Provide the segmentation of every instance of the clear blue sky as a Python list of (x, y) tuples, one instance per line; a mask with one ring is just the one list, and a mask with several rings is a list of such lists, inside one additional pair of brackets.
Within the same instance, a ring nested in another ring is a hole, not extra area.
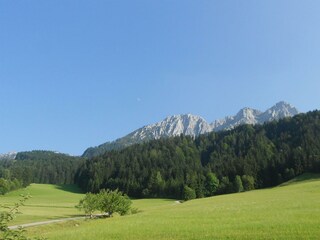
[(72, 154), (81, 154), (86, 148), (121, 137), (142, 126), (159, 121), (169, 115), (184, 113), (191, 113), (202, 116), (208, 121), (234, 114), (241, 108), (246, 106), (264, 110), (281, 100), (291, 103), (302, 112), (319, 108), (320, 98), (320, 1), (270, 0), (265, 1), (249, 0), (244, 1), (184, 0), (103, 0), (99, 1), (65, 0), (46, 1), (40, 0), (0, 0), (0, 153), (38, 149), (55, 150)]

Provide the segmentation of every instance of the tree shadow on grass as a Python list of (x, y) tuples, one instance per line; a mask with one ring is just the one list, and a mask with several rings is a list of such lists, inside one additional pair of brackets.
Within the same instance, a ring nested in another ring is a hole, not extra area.
[(61, 185), (56, 185), (55, 188), (60, 190), (72, 193), (82, 194), (86, 193), (76, 185), (72, 184), (68, 184), (64, 185), (65, 184), (59, 184)]
[(293, 184), (295, 184), (305, 181), (315, 181), (320, 179), (320, 174), (310, 173), (305, 173), (303, 174), (298, 176), (293, 179), (281, 184), (280, 186), (285, 186)]

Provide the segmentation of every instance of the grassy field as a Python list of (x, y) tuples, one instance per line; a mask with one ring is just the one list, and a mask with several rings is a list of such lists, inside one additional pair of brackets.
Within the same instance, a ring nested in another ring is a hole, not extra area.
[[(74, 217), (83, 216), (84, 213), (75, 208), (75, 206), (84, 195), (78, 187), (74, 185), (61, 185), (39, 184), (32, 184), (26, 188), (11, 192), (3, 196), (0, 196), (0, 204), (11, 206), (19, 200), (21, 194), (25, 195), (30, 194), (32, 197), (26, 201), (25, 206), (21, 207), (20, 210), (23, 214), (19, 214), (15, 220), (9, 225), (13, 225), (56, 219)], [(142, 199), (140, 200), (133, 200), (133, 207), (139, 209), (139, 211), (146, 211), (155, 209), (164, 206), (173, 204), (175, 200), (167, 199)]]
[[(320, 175), (313, 175), (309, 174), (300, 177), (278, 187), (236, 194), (232, 194), (194, 200), (179, 204), (170, 199), (156, 199), (134, 200), (134, 206), (142, 210), (137, 214), (98, 220), (80, 220), (29, 228), (28, 231), (30, 235), (44, 236), (52, 240), (59, 239), (77, 240), (86, 239), (102, 240), (109, 239), (213, 239), (319, 239), (320, 233)], [(42, 219), (66, 217), (79, 214), (73, 207), (83, 195), (76, 188), (69, 186), (69, 190), (58, 186), (50, 185), (38, 185), (34, 184), (27, 189), (34, 196), (22, 210), (23, 215), (19, 216), (21, 222)], [(5, 201), (11, 203), (15, 201), (20, 192), (15, 192), (0, 198), (1, 202)]]
[(58, 239), (67, 239), (71, 240), (88, 239), (102, 240), (109, 239), (191, 239), (289, 239), (319, 239), (320, 233), (320, 180), (319, 175), (305, 175), (295, 180), (275, 188), (254, 191), (236, 194), (223, 195), (210, 198), (189, 201), (182, 204), (178, 204), (171, 200), (138, 200), (135, 205), (145, 209), (138, 214), (99, 220), (87, 221), (77, 221), (50, 225), (33, 228), (29, 230), (31, 235), (41, 235), (53, 240)]
[(30, 194), (33, 198), (28, 199), (24, 206), (20, 208), (20, 209), (23, 214), (19, 214), (12, 224), (17, 224), (33, 222), (45, 220), (78, 216), (83, 214), (74, 207), (84, 195), (79, 188), (73, 185), (60, 185), (38, 184), (31, 184), (29, 187), (12, 192), (0, 197), (0, 204), (8, 205), (12, 205), (20, 199), (20, 194)]

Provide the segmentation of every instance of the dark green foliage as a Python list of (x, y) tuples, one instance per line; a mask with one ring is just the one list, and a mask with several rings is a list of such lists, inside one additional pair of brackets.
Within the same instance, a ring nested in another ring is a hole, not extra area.
[(227, 176), (223, 176), (220, 182), (220, 184), (218, 190), (218, 192), (219, 194), (230, 193), (234, 191), (233, 185), (232, 182), (230, 182), (229, 178)]
[(16, 179), (10, 180), (11, 179), (0, 178), (0, 195), (3, 195), (10, 191), (12, 191), (18, 189), (22, 187), (22, 185), (20, 181)]
[(287, 180), (292, 179), (295, 175), (294, 169), (292, 168), (288, 169), (290, 168), (286, 168), (283, 175), (284, 179)]
[(254, 186), (255, 182), (253, 177), (251, 176), (245, 175), (244, 174), (241, 178), (243, 186), (244, 191), (249, 191), (254, 189), (255, 188)]
[(216, 176), (216, 175), (210, 172), (206, 174), (205, 188), (206, 190), (206, 196), (212, 196), (217, 192), (219, 185), (219, 180)]
[(57, 153), (49, 151), (32, 151), (30, 152), (22, 152), (18, 153), (15, 160), (0, 161), (0, 177), (13, 181), (14, 179), (18, 179), (21, 185), (26, 186), (32, 183), (39, 183), (62, 184), (75, 184), (75, 177), (76, 173), (80, 166), (84, 162), (82, 158), (70, 156), (65, 154)]
[(178, 198), (182, 196), (183, 186), (185, 183), (196, 190), (203, 188), (203, 168), (201, 164), (199, 153), (191, 137), (180, 137), (169, 139), (162, 139), (139, 145), (135, 145), (120, 151), (111, 151), (102, 156), (93, 159), (87, 160), (85, 164), (79, 171), (78, 175), (79, 183), (86, 191), (97, 192), (102, 188), (119, 189), (131, 196), (138, 197), (167, 197)]
[(237, 176), (235, 177), (233, 185), (234, 185), (234, 192), (242, 192), (244, 189), (241, 178), (239, 175), (235, 175)]
[[(183, 194), (185, 185), (194, 190), (197, 197), (210, 196), (216, 194), (221, 194), (273, 186), (290, 179), (304, 172), (320, 172), (320, 111), (314, 111), (262, 125), (242, 125), (233, 130), (207, 134), (195, 138), (184, 136), (157, 140), (146, 143), (134, 145), (122, 150), (108, 152), (101, 156), (87, 160), (77, 173), (78, 182), (82, 188), (88, 191), (97, 192), (102, 188), (119, 189), (129, 195), (136, 197), (162, 197), (183, 198)], [(215, 181), (209, 173), (216, 175)]]
[(146, 189), (144, 194), (145, 196), (154, 197), (162, 196), (163, 194), (164, 188), (164, 184), (165, 184), (162, 178), (160, 171), (157, 171), (152, 173), (148, 183), (148, 188)]
[(196, 194), (195, 190), (187, 186), (184, 186), (183, 191), (183, 198), (185, 201), (194, 199), (196, 198)]

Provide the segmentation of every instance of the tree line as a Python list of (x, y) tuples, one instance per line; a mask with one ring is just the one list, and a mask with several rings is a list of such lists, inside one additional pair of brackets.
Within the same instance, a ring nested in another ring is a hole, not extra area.
[(4, 160), (0, 161), (0, 178), (6, 179), (8, 181), (19, 181), (20, 185), (24, 187), (29, 185), (31, 183), (64, 184), (76, 184), (75, 176), (80, 166), (84, 159), (77, 157), (66, 155), (68, 154), (56, 153), (51, 151), (47, 151), (35, 150), (36, 151), (24, 152), (19, 152), (14, 160)]
[(182, 136), (156, 140), (142, 144), (134, 145), (122, 150), (108, 152), (103, 155), (87, 160), (80, 168), (76, 176), (77, 182), (83, 189), (89, 192), (97, 192), (102, 188), (119, 189), (130, 196), (137, 197), (159, 197), (188, 198), (211, 196), (215, 194), (220, 194), (236, 192), (274, 186), (290, 179), (305, 172), (320, 172), (320, 111), (314, 111), (306, 114), (300, 114), (292, 118), (287, 118), (262, 125), (242, 125), (232, 130), (212, 133), (193, 138), (189, 136)]

